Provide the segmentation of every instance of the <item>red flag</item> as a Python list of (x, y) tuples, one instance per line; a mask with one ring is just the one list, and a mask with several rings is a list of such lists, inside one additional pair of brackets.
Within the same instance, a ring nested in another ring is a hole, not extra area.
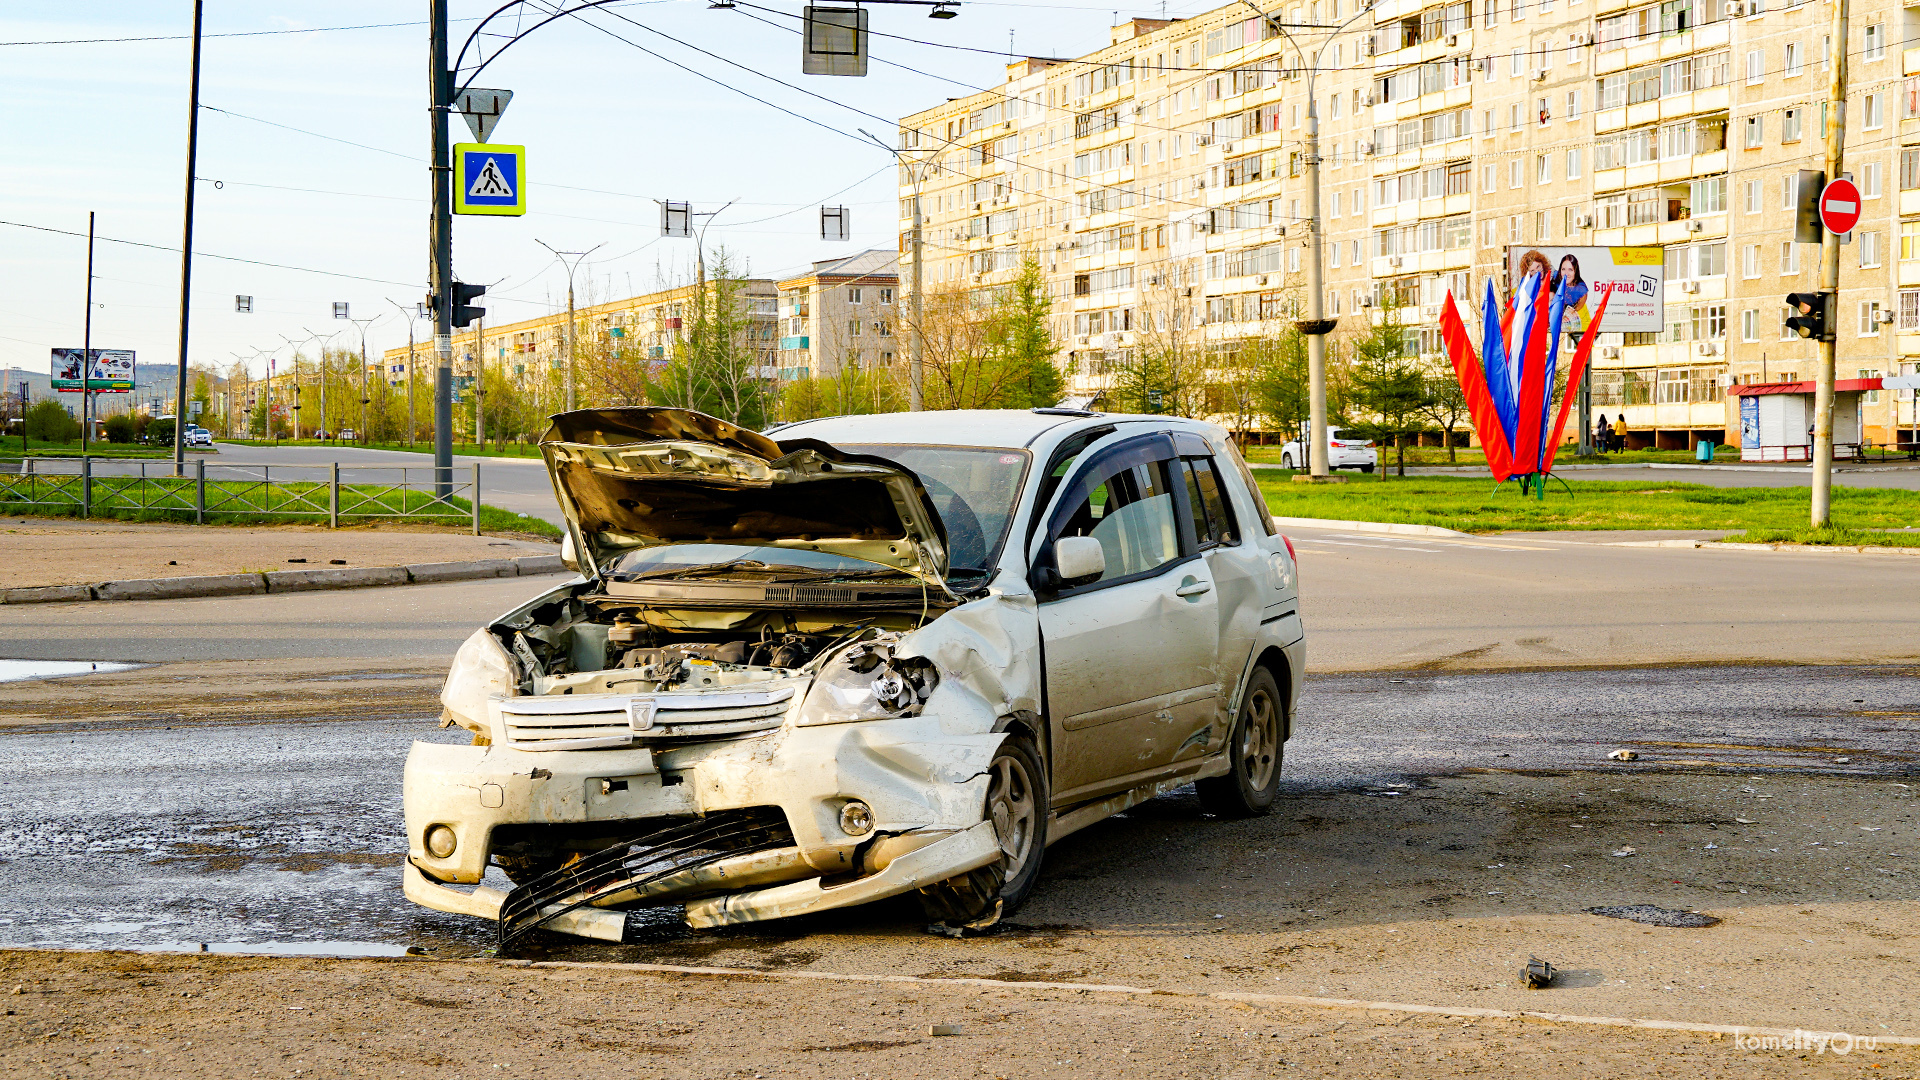
[(1444, 300), (1440, 323), (1443, 342), (1466, 398), (1473, 425), (1480, 436), (1490, 470), (1498, 481), (1505, 481), (1512, 473), (1504, 432), (1485, 379), (1483, 367), (1473, 351), (1450, 290)]
[(1611, 294), (1610, 289), (1603, 293), (1601, 301), (1578, 345), (1568, 370), (1568, 388), (1560, 406), (1550, 442), (1546, 445), (1542, 472), (1551, 472), (1555, 454), (1563, 436), (1570, 409), (1585, 369)]
[(1552, 388), (1543, 386), (1545, 379), (1545, 357), (1549, 334), (1548, 296), (1546, 275), (1540, 275), (1533, 300), (1531, 327), (1522, 352), (1517, 424), (1514, 442), (1512, 469), (1517, 474), (1528, 474), (1538, 471), (1542, 456), (1540, 438), (1546, 396), (1551, 394)]

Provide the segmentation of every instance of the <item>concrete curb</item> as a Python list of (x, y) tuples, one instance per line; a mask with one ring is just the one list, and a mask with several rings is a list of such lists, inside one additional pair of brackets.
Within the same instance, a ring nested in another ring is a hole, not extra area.
[(84, 585), (29, 587), (0, 590), (0, 604), (16, 604), (197, 598), (301, 592), (570, 573), (556, 554), (515, 558), (419, 564), (391, 567), (362, 567), (277, 571), (251, 574), (127, 580)]
[(1280, 526), (1302, 528), (1342, 529), (1350, 531), (1419, 536), (1466, 537), (1472, 535), (1442, 527), (1402, 523), (1376, 522), (1348, 520), (1289, 517), (1274, 517), (1273, 521)]

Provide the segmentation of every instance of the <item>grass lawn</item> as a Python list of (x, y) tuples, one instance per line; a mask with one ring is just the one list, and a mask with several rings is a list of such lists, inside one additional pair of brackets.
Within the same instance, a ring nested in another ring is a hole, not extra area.
[[(1647, 450), (1625, 451), (1579, 458), (1571, 445), (1562, 449), (1555, 464), (1693, 463), (1697, 460), (1693, 450)], [(1485, 459), (1482, 448), (1455, 447), (1455, 460), (1449, 461), (1447, 449), (1442, 447), (1407, 447), (1406, 454), (1407, 465), (1433, 466), (1484, 467)], [(1281, 446), (1247, 446), (1243, 451), (1250, 462), (1281, 465)], [(1740, 461), (1740, 448), (1716, 445), (1714, 461), (1723, 463)], [(1381, 469), (1391, 469), (1396, 461), (1394, 447), (1376, 446)]]
[[(410, 445), (405, 443), (368, 443), (338, 442), (307, 439), (296, 440), (286, 439), (277, 441), (246, 439), (219, 439), (218, 441), (243, 446), (311, 446), (384, 450), (431, 454), (434, 448), (430, 441), (418, 442)], [(541, 457), (538, 446), (516, 443), (476, 445), (456, 442), (451, 449), (454, 456), (480, 457), (520, 457), (537, 459)]]
[[(1471, 533), (1565, 530), (1694, 530), (1723, 529), (1789, 533), (1806, 529), (1810, 495), (1806, 487), (1719, 488), (1696, 484), (1659, 482), (1568, 481), (1572, 496), (1556, 481), (1545, 500), (1522, 496), (1516, 483), (1503, 484), (1496, 493), (1491, 480), (1459, 477), (1398, 478), (1352, 475), (1345, 485), (1292, 484), (1289, 474), (1261, 470), (1255, 474), (1273, 512), (1280, 516), (1398, 522), (1438, 526)], [(1834, 487), (1833, 519), (1848, 530), (1899, 528), (1920, 523), (1920, 492), (1892, 489)], [(1851, 539), (1827, 543), (1867, 543), (1875, 541)]]
[[(241, 481), (208, 481), (205, 486), (206, 523), (239, 525), (328, 523), (329, 485), (306, 482), (264, 484)], [(98, 477), (93, 482), (88, 516), (118, 520), (193, 523), (195, 481), (166, 478)], [(340, 489), (340, 512), (343, 523), (387, 522), (471, 527), (471, 502), (455, 497), (437, 505), (427, 491), (393, 490), (384, 485), (342, 485)], [(0, 477), (0, 514), (79, 516), (79, 477)], [(558, 540), (561, 531), (541, 519), (481, 504), (479, 525), (484, 533), (514, 532)]]
[(1758, 529), (1724, 539), (1729, 542), (1756, 543), (1787, 543), (1826, 546), (1920, 547), (1920, 533), (1892, 533), (1837, 527), (1818, 529), (1803, 526), (1790, 529)]
[[(79, 441), (64, 443), (39, 442), (28, 440), (26, 448), (22, 451), (21, 440), (15, 438), (0, 438), (0, 458), (35, 457), (81, 457), (82, 453)], [(171, 444), (161, 447), (135, 446), (128, 444), (103, 443), (95, 441), (88, 444), (86, 456), (105, 458), (136, 459), (172, 459)], [(188, 455), (208, 452), (188, 449)]]

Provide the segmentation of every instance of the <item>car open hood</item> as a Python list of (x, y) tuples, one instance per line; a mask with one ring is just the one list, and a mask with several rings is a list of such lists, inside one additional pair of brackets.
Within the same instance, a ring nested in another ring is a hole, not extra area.
[(781, 442), (697, 411), (659, 407), (614, 407), (556, 414), (540, 443), (561, 510), (570, 524), (582, 572), (597, 579), (611, 559), (637, 548), (689, 543), (780, 546), (828, 552), (868, 561), (916, 576), (944, 592), (948, 559), (945, 528), (917, 475), (887, 459), (844, 453), (821, 441), (798, 439)]

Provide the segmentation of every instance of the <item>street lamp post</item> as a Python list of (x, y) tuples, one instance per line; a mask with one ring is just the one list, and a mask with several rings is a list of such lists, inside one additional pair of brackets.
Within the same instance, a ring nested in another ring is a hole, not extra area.
[(923, 221), (921, 201), (921, 183), (927, 170), (931, 168), (931, 161), (923, 162), (916, 169), (908, 162), (903, 152), (892, 147), (863, 129), (857, 129), (871, 140), (894, 155), (903, 166), (907, 166), (914, 190), (911, 238), (912, 314), (909, 372), (909, 411), (924, 410), (923, 255)]
[(1327, 31), (1309, 59), (1300, 43), (1282, 22), (1255, 6), (1251, 0), (1242, 0), (1284, 37), (1306, 70), (1307, 115), (1304, 153), (1306, 210), (1305, 214), (1308, 254), (1306, 319), (1296, 320), (1296, 328), (1307, 337), (1310, 387), (1310, 446), (1307, 452), (1311, 477), (1329, 477), (1326, 384), (1326, 356), (1325, 335), (1333, 330), (1337, 320), (1326, 318), (1323, 261), (1317, 101), (1315, 78), (1322, 53), (1335, 36), (1356, 21), (1372, 13), (1371, 5), (1363, 7), (1343, 22)]
[[(567, 271), (568, 285), (567, 295), (568, 311), (567, 342), (567, 354), (565, 378), (565, 401), (566, 411), (574, 411), (577, 407), (577, 397), (575, 371), (576, 366), (577, 326), (575, 320), (575, 300), (573, 275), (582, 260), (604, 244), (579, 252), (562, 252), (537, 239), (536, 243), (553, 253)], [(567, 261), (568, 256), (574, 257), (571, 265)]]
[(414, 313), (409, 313), (404, 306), (389, 298), (389, 302), (399, 310), (406, 322), (408, 331), (408, 357), (407, 364), (408, 414), (407, 441), (410, 448), (414, 444), (416, 432), (415, 423), (415, 351), (414, 320), (419, 319), (430, 319), (431, 315), (424, 304), (417, 305)]
[[(308, 330), (308, 337), (296, 345), (295, 339), (283, 335), (279, 335), (294, 351), (291, 361), (297, 399), (298, 373), (299, 352), (307, 345), (317, 340), (324, 342), (327, 337)], [(320, 425), (323, 431), (326, 419), (325, 386), (325, 348), (324, 343), (321, 350), (320, 375), (321, 399), (320, 408), (321, 412)], [(296, 441), (300, 438), (298, 407), (296, 403), (295, 409), (293, 436)], [(272, 429), (270, 413), (268, 419), (268, 429)]]
[(367, 423), (367, 407), (370, 401), (366, 348), (366, 333), (370, 326), (385, 316), (377, 316), (369, 318), (347, 320), (356, 325), (360, 338), (361, 395), (360, 402), (361, 421), (357, 434), (357, 441), (364, 442), (368, 440)]

